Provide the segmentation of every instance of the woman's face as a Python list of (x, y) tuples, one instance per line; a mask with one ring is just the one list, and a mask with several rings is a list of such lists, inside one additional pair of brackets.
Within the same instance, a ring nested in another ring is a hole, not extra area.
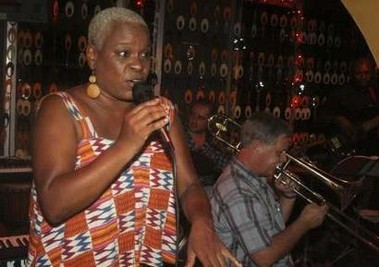
[(100, 87), (103, 94), (122, 100), (132, 100), (132, 89), (136, 81), (145, 81), (150, 71), (151, 63), (151, 57), (150, 52), (151, 48), (151, 44), (148, 30), (140, 24), (122, 23), (114, 26), (105, 38), (101, 50), (95, 49), (94, 56), (94, 72), (97, 79), (97, 83)]

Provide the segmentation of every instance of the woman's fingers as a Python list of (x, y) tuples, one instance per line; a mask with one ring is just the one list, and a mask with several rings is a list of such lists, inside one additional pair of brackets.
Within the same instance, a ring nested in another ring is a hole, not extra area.
[(238, 267), (242, 267), (242, 265), (233, 255), (229, 250), (225, 250), (224, 252), (223, 250), (223, 257), (225, 261), (226, 259), (226, 262), (231, 262), (234, 266)]

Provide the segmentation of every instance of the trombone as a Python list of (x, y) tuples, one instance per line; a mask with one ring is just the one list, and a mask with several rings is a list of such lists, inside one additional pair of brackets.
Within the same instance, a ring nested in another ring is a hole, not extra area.
[[(377, 253), (379, 253), (379, 236), (363, 226), (353, 218), (344, 213), (343, 210), (347, 208), (356, 195), (361, 185), (364, 177), (357, 181), (351, 182), (332, 175), (320, 169), (310, 162), (295, 157), (288, 153), (286, 153), (287, 160), (282, 166), (278, 166), (273, 178), (285, 184), (291, 181), (295, 184), (294, 191), (305, 200), (310, 203), (320, 204), (325, 203), (329, 206), (328, 217), (356, 238), (361, 241)], [(238, 140), (229, 140), (234, 135), (230, 132), (239, 132), (241, 129), (241, 124), (226, 116), (221, 114), (215, 114), (208, 119), (208, 130), (216, 139), (223, 143), (236, 152), (239, 152), (241, 148), (241, 142)], [(334, 205), (324, 197), (308, 186), (299, 178), (300, 177), (287, 169), (291, 162), (304, 169), (330, 188), (337, 196), (340, 203), (340, 207)]]

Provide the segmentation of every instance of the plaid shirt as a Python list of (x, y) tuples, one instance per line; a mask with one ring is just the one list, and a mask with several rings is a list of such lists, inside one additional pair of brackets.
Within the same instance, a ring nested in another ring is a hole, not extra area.
[[(240, 162), (233, 158), (230, 163), (225, 169), (214, 186), (212, 191), (210, 197), (215, 228), (220, 237), (242, 264), (244, 266), (256, 266), (252, 260), (250, 255), (270, 245), (273, 236), (285, 229), (285, 222), (281, 212), (280, 204), (276, 199), (275, 194), (265, 178), (256, 176), (244, 167)], [(289, 254), (272, 266), (292, 266)]]
[(190, 151), (196, 151), (211, 159), (215, 165), (213, 166), (216, 170), (221, 171), (225, 167), (228, 162), (230, 158), (229, 155), (219, 149), (217, 140), (208, 135), (204, 144), (201, 148), (197, 148), (196, 149), (195, 144), (189, 131), (187, 126), (186, 130), (185, 131), (187, 142), (188, 148), (189, 146)]

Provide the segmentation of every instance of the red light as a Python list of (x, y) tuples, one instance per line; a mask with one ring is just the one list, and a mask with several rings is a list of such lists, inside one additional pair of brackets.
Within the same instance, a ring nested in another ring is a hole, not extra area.
[(299, 107), (300, 106), (301, 98), (299, 95), (294, 95), (291, 100), (291, 108), (293, 108), (294, 109)]
[(144, 3), (143, 0), (137, 0), (136, 3), (137, 8), (143, 8)]
[(55, 24), (58, 20), (59, 9), (59, 5), (57, 0), (55, 0), (53, 3), (52, 18), (53, 22), (55, 22)]

